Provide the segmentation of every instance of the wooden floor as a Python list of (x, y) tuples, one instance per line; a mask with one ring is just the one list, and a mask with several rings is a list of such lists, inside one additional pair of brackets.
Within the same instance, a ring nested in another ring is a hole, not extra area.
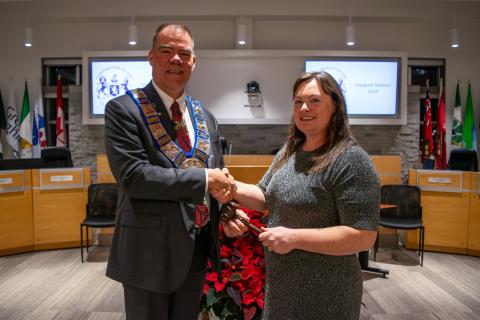
[[(81, 264), (79, 249), (57, 250), (15, 255), (0, 258), (0, 320), (24, 319), (29, 320), (90, 320), (125, 319), (123, 305), (123, 293), (121, 285), (105, 277), (106, 257), (106, 249), (98, 248), (89, 257), (89, 261)], [(458, 255), (425, 252), (424, 267), (418, 266), (418, 256), (413, 252), (402, 249), (383, 249), (376, 258), (381, 262), (370, 261), (370, 265), (390, 269), (388, 280), (372, 274), (364, 273), (364, 291), (361, 319), (384, 320), (422, 319), (429, 320), (480, 319), (480, 258)]]

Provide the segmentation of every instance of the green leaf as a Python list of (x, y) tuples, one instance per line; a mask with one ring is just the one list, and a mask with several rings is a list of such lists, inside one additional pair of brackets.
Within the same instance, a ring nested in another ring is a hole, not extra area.
[(234, 281), (238, 281), (242, 279), (241, 276), (241, 274), (239, 273), (232, 273), (232, 274), (229, 281), (234, 282)]
[(214, 288), (210, 288), (208, 291), (207, 295), (206, 300), (207, 307), (211, 307), (213, 305), (217, 302), (217, 297), (215, 296), (215, 292)]

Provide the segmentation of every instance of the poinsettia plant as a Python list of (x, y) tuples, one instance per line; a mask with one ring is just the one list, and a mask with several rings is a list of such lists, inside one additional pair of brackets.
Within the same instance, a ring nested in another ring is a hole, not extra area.
[[(213, 270), (209, 264), (201, 302), (202, 310), (208, 312), (212, 318), (216, 317), (222, 320), (260, 320), (263, 308), (265, 273), (264, 250), (254, 231), (250, 231), (237, 238), (228, 238), (221, 233), (221, 246), (220, 251), (222, 263), (222, 282), (218, 282), (217, 272)], [(243, 208), (242, 209), (250, 218), (250, 222), (259, 228), (265, 225), (262, 220), (264, 213)]]

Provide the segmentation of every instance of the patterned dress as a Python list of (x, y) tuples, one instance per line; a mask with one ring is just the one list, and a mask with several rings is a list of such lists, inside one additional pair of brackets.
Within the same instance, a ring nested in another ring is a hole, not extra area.
[[(268, 208), (270, 213), (268, 227), (283, 226), (289, 228), (321, 228), (342, 225), (365, 230), (377, 230), (380, 204), (380, 190), (378, 178), (369, 156), (358, 146), (352, 146), (337, 157), (329, 167), (320, 173), (308, 174), (313, 153), (300, 150), (296, 151), (281, 168), (274, 173), (269, 170), (259, 183), (259, 187), (264, 191)], [(363, 287), (359, 262), (355, 254), (344, 256), (333, 256), (293, 249), (290, 253), (282, 255), (270, 252), (266, 252), (266, 279), (267, 287), (263, 320), (333, 320), (359, 319)]]

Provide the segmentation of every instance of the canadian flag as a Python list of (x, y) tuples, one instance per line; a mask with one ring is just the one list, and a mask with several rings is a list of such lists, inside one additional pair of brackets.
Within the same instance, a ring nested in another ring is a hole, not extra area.
[(59, 147), (65, 147), (66, 145), (66, 140), (65, 123), (64, 114), (62, 106), (62, 89), (60, 75), (57, 80), (57, 87), (56, 110), (56, 146)]

